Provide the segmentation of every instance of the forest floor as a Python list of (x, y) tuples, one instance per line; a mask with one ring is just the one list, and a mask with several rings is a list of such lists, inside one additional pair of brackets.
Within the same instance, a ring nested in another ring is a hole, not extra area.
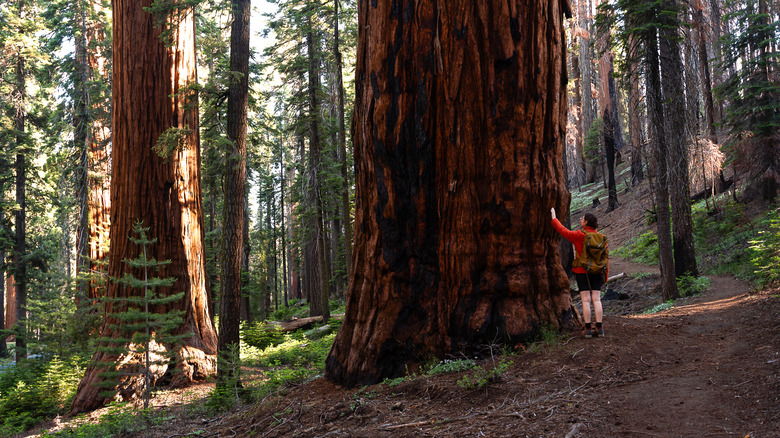
[[(466, 390), (455, 382), (470, 371), (406, 379), (396, 386), (381, 384), (359, 389), (345, 389), (319, 378), (256, 406), (246, 406), (225, 416), (187, 424), (170, 423), (163, 429), (146, 432), (144, 436), (169, 438), (186, 436), (233, 437), (409, 437), (430, 436), (453, 437), (634, 437), (776, 437), (780, 435), (780, 290), (751, 291), (747, 284), (728, 277), (713, 277), (710, 289), (698, 296), (679, 300), (673, 308), (651, 314), (632, 313), (634, 301), (651, 300), (653, 275), (614, 284), (630, 295), (628, 300), (606, 301), (605, 338), (586, 339), (578, 333), (564, 341), (509, 357), (514, 363), (500, 375), (500, 379), (479, 389)], [(653, 273), (652, 268), (615, 260), (612, 272)], [(481, 363), (490, 368), (490, 359)]]
[[(455, 383), (470, 371), (408, 378), (396, 385), (386, 383), (359, 389), (344, 389), (320, 377), (256, 405), (248, 405), (218, 417), (186, 421), (184, 416), (174, 418), (163, 427), (147, 431), (137, 436), (166, 438), (195, 437), (459, 437), (776, 437), (780, 436), (780, 289), (751, 290), (747, 284), (729, 277), (713, 277), (710, 289), (697, 296), (678, 300), (672, 308), (650, 314), (639, 314), (634, 311), (659, 300), (655, 295), (658, 278), (654, 268), (613, 259), (612, 270), (629, 274), (650, 273), (618, 280), (611, 286), (629, 295), (629, 299), (605, 301), (605, 338), (586, 339), (580, 334), (509, 357), (513, 364), (500, 374), (500, 379), (479, 389), (467, 390)], [(479, 363), (489, 369), (492, 362), (488, 359)]]
[[(193, 406), (210, 393), (214, 384), (205, 384), (156, 396), (155, 406), (167, 405), (166, 423), (134, 436), (162, 438), (203, 437), (551, 437), (780, 437), (780, 287), (769, 287), (757, 292), (747, 283), (728, 276), (710, 277), (710, 287), (699, 295), (682, 299), (653, 313), (646, 312), (664, 303), (660, 293), (658, 268), (611, 259), (611, 276), (623, 272), (626, 276), (607, 285), (628, 298), (604, 301), (606, 337), (587, 339), (580, 333), (567, 334), (552, 343), (539, 343), (520, 353), (477, 362), (486, 370), (499, 361), (513, 362), (498, 374), (498, 379), (478, 389), (466, 389), (456, 382), (476, 370), (409, 377), (364, 388), (346, 389), (333, 384), (321, 377), (276, 394), (255, 405), (245, 405), (218, 416), (193, 416)], [(647, 204), (639, 195), (612, 213), (597, 212), (614, 248), (647, 228), (641, 223)], [(576, 292), (573, 304), (581, 308)], [(92, 412), (93, 419), (106, 410)]]

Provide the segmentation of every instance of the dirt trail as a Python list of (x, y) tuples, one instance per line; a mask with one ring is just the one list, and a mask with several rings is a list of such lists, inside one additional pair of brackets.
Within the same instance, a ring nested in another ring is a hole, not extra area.
[[(730, 277), (714, 277), (708, 292), (687, 300), (671, 309), (657, 314), (615, 317), (612, 322), (614, 335), (604, 340), (603, 351), (623, 355), (610, 363), (628, 373), (637, 373), (642, 379), (603, 390), (599, 396), (608, 400), (610, 407), (603, 417), (603, 425), (591, 424), (591, 430), (630, 435), (703, 437), (708, 436), (780, 436), (780, 408), (778, 404), (780, 393), (780, 337), (776, 334), (779, 311), (778, 299), (765, 294), (751, 294), (749, 285)], [(629, 271), (637, 265), (625, 267)]]
[[(206, 436), (325, 437), (482, 437), (780, 437), (780, 299), (777, 291), (751, 292), (748, 285), (730, 277), (713, 278), (711, 288), (700, 296), (679, 300), (674, 308), (654, 314), (620, 315), (622, 303), (606, 302), (605, 339), (587, 339), (577, 334), (561, 345), (534, 349), (511, 358), (513, 364), (497, 381), (477, 390), (467, 390), (455, 384), (466, 372), (423, 377), (405, 381), (395, 386), (385, 384), (347, 391), (320, 378), (257, 406), (248, 406), (213, 424), (192, 426)], [(610, 273), (657, 273), (657, 269), (613, 259)], [(162, 433), (148, 436), (171, 436), (171, 428)], [(181, 425), (174, 429), (184, 434), (188, 425)], [(653, 298), (631, 296), (630, 301)]]

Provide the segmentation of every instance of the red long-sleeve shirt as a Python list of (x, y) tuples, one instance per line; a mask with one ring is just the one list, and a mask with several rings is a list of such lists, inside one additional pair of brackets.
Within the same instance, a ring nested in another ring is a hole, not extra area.
[[(552, 225), (558, 233), (575, 246), (576, 253), (575, 258), (582, 253), (585, 239), (585, 232), (579, 230), (575, 231), (568, 229), (556, 218), (552, 220)], [(571, 272), (585, 274), (586, 270), (582, 267), (573, 267)], [(587, 226), (583, 229), (588, 232), (597, 232), (594, 228)], [(605, 279), (609, 279), (609, 264), (607, 263), (605, 270), (606, 275)]]

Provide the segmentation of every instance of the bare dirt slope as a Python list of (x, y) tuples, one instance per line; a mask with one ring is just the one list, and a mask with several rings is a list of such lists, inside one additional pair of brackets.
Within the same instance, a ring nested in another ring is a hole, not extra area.
[[(475, 437), (773, 437), (780, 437), (780, 289), (751, 292), (746, 284), (728, 277), (712, 278), (712, 287), (700, 296), (680, 300), (674, 308), (653, 314), (623, 314), (632, 301), (653, 301), (653, 276), (616, 282), (613, 287), (630, 293), (628, 300), (606, 302), (606, 338), (586, 339), (578, 334), (551, 347), (538, 348), (510, 357), (514, 364), (502, 374), (500, 380), (481, 389), (467, 390), (455, 384), (466, 372), (413, 378), (391, 387), (388, 383), (360, 389), (344, 389), (319, 378), (258, 406), (246, 406), (226, 416), (194, 424), (170, 424), (164, 430), (150, 431), (144, 436), (175, 437), (201, 430), (197, 436), (226, 437), (418, 437), (422, 436)], [(612, 272), (653, 272), (652, 268), (613, 260)], [(480, 363), (489, 368), (490, 359)]]

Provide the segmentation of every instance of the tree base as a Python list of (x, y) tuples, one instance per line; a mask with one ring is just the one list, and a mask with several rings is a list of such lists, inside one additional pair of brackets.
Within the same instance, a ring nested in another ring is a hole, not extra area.
[[(143, 353), (131, 353), (118, 357), (99, 352), (93, 356), (92, 364), (99, 364), (88, 367), (78, 387), (76, 395), (71, 405), (71, 415), (94, 410), (102, 407), (113, 401), (122, 401), (127, 402), (142, 398), (144, 389), (144, 376), (142, 372), (144, 360)], [(174, 368), (167, 365), (152, 365), (151, 370), (151, 378), (152, 386), (167, 386), (171, 388), (180, 388), (185, 387), (193, 383), (203, 381), (212, 376), (216, 375), (216, 356), (207, 354), (198, 348), (185, 346), (178, 350), (175, 357)], [(111, 385), (110, 379), (105, 376), (109, 369), (103, 365), (118, 362), (118, 371), (122, 373), (131, 374), (122, 376), (115, 384)], [(113, 397), (107, 397), (103, 392), (117, 391)]]

